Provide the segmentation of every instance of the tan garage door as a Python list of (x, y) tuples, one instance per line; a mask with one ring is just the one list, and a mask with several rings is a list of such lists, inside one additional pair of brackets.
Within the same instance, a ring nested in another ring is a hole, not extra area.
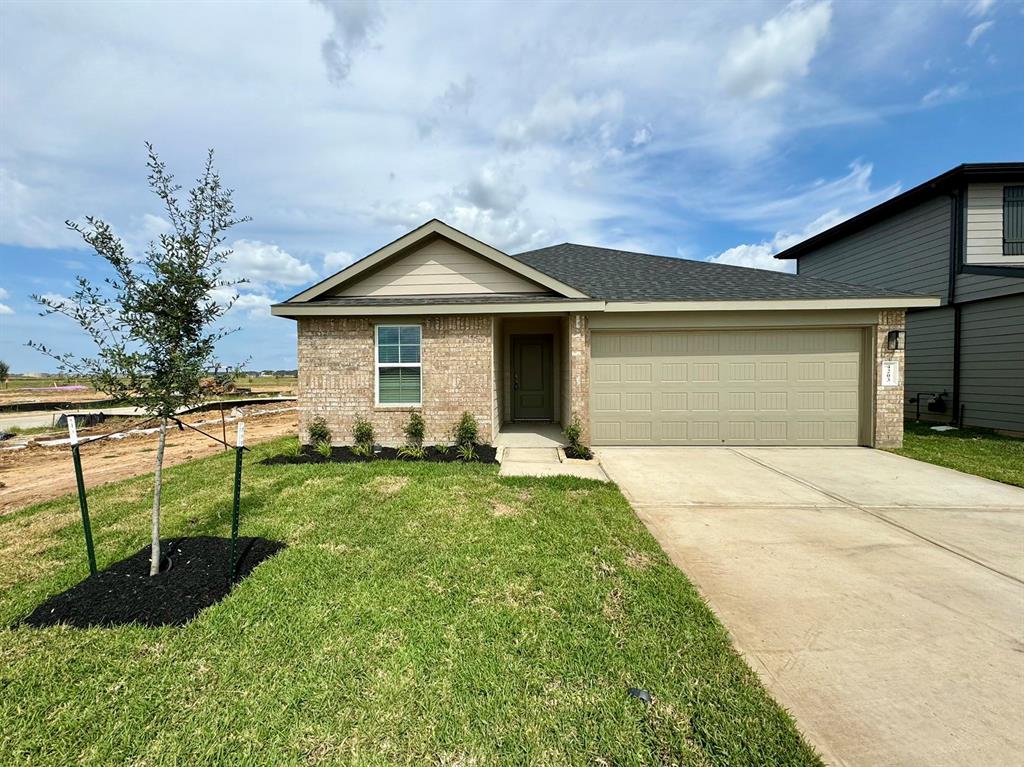
[(591, 391), (592, 442), (596, 445), (759, 444), (852, 445), (858, 444), (861, 332), (855, 329), (814, 330), (663, 332), (594, 332), (592, 336)]

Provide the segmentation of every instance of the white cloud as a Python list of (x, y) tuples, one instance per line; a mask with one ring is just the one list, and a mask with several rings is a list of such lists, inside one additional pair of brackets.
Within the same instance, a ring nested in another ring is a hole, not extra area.
[(270, 317), (269, 306), (275, 302), (274, 298), (264, 293), (240, 292), (231, 288), (217, 288), (210, 292), (211, 299), (224, 306), (233, 300), (233, 304), (225, 317), (229, 322), (233, 315), (242, 315), (250, 319), (261, 319)]
[(720, 66), (720, 78), (725, 91), (734, 96), (756, 99), (763, 99), (778, 95), (793, 81), (807, 76), (810, 63), (828, 33), (832, 17), (831, 3), (827, 0), (823, 2), (805, 2), (797, 0), (792, 2), (779, 14), (763, 23), (759, 30), (751, 25), (744, 28), (726, 52)]
[(997, 0), (972, 0), (974, 1), (969, 3), (966, 10), (969, 16), (976, 17), (982, 17), (988, 15), (995, 5)]
[(963, 96), (967, 91), (967, 86), (963, 84), (955, 84), (957, 85), (940, 86), (929, 91), (921, 98), (921, 103), (928, 106), (932, 106), (943, 103), (956, 100)]
[(721, 253), (708, 259), (712, 262), (774, 271), (791, 272), (795, 271), (795, 261), (774, 259), (774, 255), (794, 245), (839, 223), (850, 216), (833, 209), (818, 217), (799, 232), (777, 232), (771, 239), (752, 244), (743, 244), (732, 247)]
[[(69, 245), (77, 240), (67, 229), (63, 219), (53, 213), (49, 205), (50, 191), (31, 187), (17, 178), (6, 167), (0, 167), (0, 242), (32, 248), (54, 248)], [(49, 214), (42, 211), (51, 210)]]
[(349, 78), (355, 54), (368, 47), (373, 33), (383, 20), (379, 3), (374, 0), (313, 0), (314, 4), (319, 4), (328, 10), (333, 20), (333, 31), (321, 45), (321, 52), (330, 82), (335, 85), (341, 85)]
[(1, 287), (0, 288), (0, 300), (3, 300), (8, 298), (9, 296), (9, 292), (5, 289)]
[(582, 134), (599, 135), (595, 129), (610, 122), (617, 122), (623, 110), (624, 98), (621, 92), (615, 91), (577, 95), (562, 89), (553, 89), (544, 93), (525, 117), (508, 119), (499, 126), (498, 135), (512, 145), (540, 142), (567, 141), (577, 138)]
[(13, 309), (9, 306), (3, 303), (0, 303), (0, 315), (10, 315), (15, 313)]
[(288, 285), (296, 285), (314, 281), (317, 277), (316, 271), (309, 265), (286, 252), (276, 245), (253, 240), (239, 239), (230, 246), (232, 251), (224, 266), (224, 277), (229, 280), (246, 279), (257, 285), (271, 284)]
[(990, 20), (975, 25), (971, 30), (966, 40), (966, 44), (970, 47), (973, 47), (986, 32), (994, 26), (995, 22)]
[(323, 257), (323, 274), (330, 275), (342, 270), (357, 260), (357, 256), (344, 250), (326, 252)]
[(647, 126), (644, 126), (635, 130), (631, 143), (635, 147), (640, 147), (646, 145), (651, 141), (652, 137), (651, 129)]

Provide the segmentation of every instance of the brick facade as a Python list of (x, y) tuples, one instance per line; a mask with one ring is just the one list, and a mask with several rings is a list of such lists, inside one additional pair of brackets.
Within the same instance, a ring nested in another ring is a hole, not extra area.
[[(878, 448), (900, 447), (903, 441), (904, 397), (903, 383), (905, 375), (904, 350), (888, 350), (887, 345), (887, 335), (890, 330), (905, 330), (905, 312), (901, 310), (884, 310), (879, 312), (875, 343), (875, 354), (873, 380), (875, 387), (875, 405), (873, 438), (874, 446)], [(895, 386), (882, 386), (882, 363), (887, 360), (897, 361), (899, 365), (899, 384)]]
[(591, 335), (587, 316), (582, 314), (569, 314), (569, 350), (568, 358), (570, 367), (569, 384), (569, 400), (571, 411), (566, 420), (567, 424), (573, 415), (578, 415), (583, 426), (583, 443), (590, 444), (590, 373)]
[[(419, 409), (426, 421), (428, 442), (445, 441), (463, 411), (469, 411), (478, 419), (481, 441), (493, 442), (501, 424), (494, 421), (502, 416), (494, 404), (501, 371), (495, 356), (495, 319), (488, 315), (450, 315), (415, 318), (338, 318), (314, 317), (298, 319), (298, 345), (300, 436), (304, 441), (309, 420), (322, 415), (332, 432), (334, 444), (350, 444), (353, 419), (359, 414), (373, 422), (379, 442), (396, 445), (405, 441), (402, 430), (413, 410)], [(374, 324), (415, 323), (422, 325), (422, 408), (375, 406)], [(887, 332), (905, 327), (905, 313), (901, 310), (879, 311), (873, 364), (874, 408), (871, 437), (875, 447), (898, 447), (903, 443), (904, 351), (887, 349)], [(584, 442), (590, 442), (590, 372), (591, 334), (586, 314), (570, 314), (568, 318), (568, 386), (568, 403), (572, 414), (578, 415), (584, 428)], [(896, 386), (882, 386), (881, 369), (884, 360), (897, 360), (900, 368), (900, 383)]]
[[(314, 317), (298, 319), (298, 395), (300, 440), (307, 441), (307, 425), (312, 418), (322, 416), (331, 430), (334, 444), (350, 444), (353, 420), (359, 415), (372, 421), (378, 442), (395, 446), (404, 442), (403, 427), (414, 410), (420, 411), (426, 423), (428, 442), (445, 441), (464, 410), (471, 412), (479, 422), (481, 442), (493, 441), (496, 430), (493, 423), (493, 318), (487, 314), (412, 318), (342, 318)], [(393, 324), (420, 324), (422, 328), (422, 404), (420, 408), (375, 406), (374, 325)]]

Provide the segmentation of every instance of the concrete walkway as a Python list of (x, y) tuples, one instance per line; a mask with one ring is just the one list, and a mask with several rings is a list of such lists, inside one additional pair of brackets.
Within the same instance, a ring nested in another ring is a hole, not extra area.
[(618, 483), (664, 549), (697, 585), (775, 698), (794, 715), (802, 731), (832, 765), (1021, 765), (1024, 758), (1024, 490), (878, 451), (859, 448), (604, 448), (597, 452), (610, 477)]
[(572, 476), (603, 481), (608, 481), (608, 477), (603, 470), (598, 460), (585, 461), (565, 459), (556, 447), (506, 447), (503, 451), (499, 476)]

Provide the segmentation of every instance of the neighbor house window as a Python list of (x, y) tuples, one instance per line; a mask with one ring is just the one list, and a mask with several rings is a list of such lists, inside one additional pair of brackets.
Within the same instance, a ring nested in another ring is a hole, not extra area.
[(1003, 213), (1003, 255), (1024, 255), (1024, 186), (1004, 186)]
[(376, 330), (376, 379), (377, 405), (421, 405), (421, 328), (417, 325), (377, 325)]

